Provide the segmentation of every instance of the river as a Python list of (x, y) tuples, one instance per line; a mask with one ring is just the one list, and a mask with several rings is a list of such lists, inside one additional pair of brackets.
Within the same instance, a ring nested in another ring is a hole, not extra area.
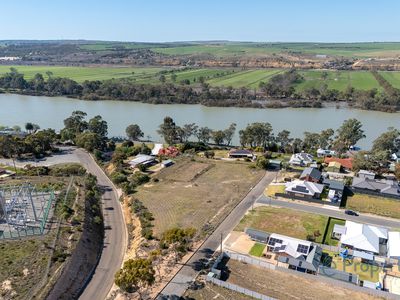
[[(345, 119), (356, 118), (362, 122), (367, 137), (359, 142), (359, 146), (365, 149), (369, 148), (375, 138), (389, 127), (395, 127), (400, 129), (400, 113), (388, 113), (373, 111), (367, 111), (355, 109), (330, 107), (326, 108), (300, 108), (266, 109), (223, 107), (207, 107), (200, 105), (173, 104), (169, 105), (157, 105), (123, 101), (86, 101), (62, 97), (47, 97), (27, 96), (12, 94), (0, 94), (0, 125), (12, 126), (17, 125), (23, 127), (26, 122), (31, 122), (39, 124), (41, 128), (53, 128), (59, 131), (63, 126), (63, 120), (69, 116), (73, 110), (80, 110), (86, 112), (89, 118), (99, 114), (109, 123), (109, 136), (120, 136), (125, 135), (125, 129), (129, 124), (138, 123), (146, 135), (153, 140), (161, 140), (156, 131), (165, 116), (171, 116), (178, 125), (195, 122), (200, 126), (207, 126), (213, 129), (225, 129), (233, 122), (237, 124), (238, 130), (253, 122), (268, 122), (272, 124), (275, 133), (285, 129), (290, 130), (292, 137), (302, 137), (305, 131), (316, 132), (329, 128), (337, 129)], [(238, 145), (238, 134), (236, 133), (233, 143)]]

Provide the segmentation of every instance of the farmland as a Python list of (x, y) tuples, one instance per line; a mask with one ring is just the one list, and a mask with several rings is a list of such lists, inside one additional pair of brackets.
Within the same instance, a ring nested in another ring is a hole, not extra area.
[(237, 231), (242, 231), (246, 228), (252, 228), (263, 231), (285, 235), (305, 240), (309, 237), (314, 237), (316, 242), (321, 243), (328, 219), (327, 217), (293, 210), (274, 207), (258, 207), (248, 212), (240, 222), (238, 226), (234, 229)]
[[(195, 162), (185, 157), (177, 160), (175, 165), (161, 171), (151, 183), (140, 187), (135, 195), (154, 215), (154, 232), (156, 236), (169, 228), (177, 226), (182, 227), (194, 227), (201, 231), (207, 230), (207, 227), (216, 225), (245, 195), (251, 186), (260, 180), (264, 173), (262, 170), (249, 169), (248, 163), (219, 161), (196, 158)], [(248, 179), (244, 182), (242, 178)]]
[(258, 88), (258, 85), (261, 81), (266, 82), (273, 76), (277, 74), (282, 72), (282, 70), (276, 69), (270, 70), (252, 70), (237, 72), (226, 76), (213, 79), (209, 80), (208, 83), (213, 86), (231, 86), (235, 88), (242, 87), (254, 88)]
[(378, 72), (395, 88), (400, 89), (400, 73), (398, 72)]
[(86, 80), (105, 80), (115, 78), (120, 78), (129, 77), (141, 80), (150, 76), (152, 77), (162, 69), (158, 68), (143, 68), (121, 67), (76, 67), (54, 66), (6, 66), (2, 65), (0, 68), (0, 75), (9, 72), (11, 67), (16, 68), (20, 73), (24, 74), (26, 79), (32, 79), (36, 73), (40, 73), (47, 77), (45, 72), (51, 71), (55, 77), (66, 77), (74, 80), (78, 82), (82, 82)]

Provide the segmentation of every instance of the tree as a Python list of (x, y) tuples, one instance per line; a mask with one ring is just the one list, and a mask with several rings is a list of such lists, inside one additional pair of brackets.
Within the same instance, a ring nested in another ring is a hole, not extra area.
[(268, 159), (263, 156), (258, 156), (255, 163), (256, 167), (260, 169), (267, 169), (269, 163)]
[(173, 81), (175, 83), (177, 79), (177, 76), (174, 72), (171, 76), (172, 83)]
[(164, 139), (166, 143), (170, 144), (174, 144), (178, 141), (178, 137), (177, 128), (178, 128), (172, 118), (168, 116), (164, 118), (163, 124), (160, 125), (158, 130), (157, 131)]
[(400, 163), (397, 163), (395, 166), (395, 175), (398, 181), (400, 181)]
[(354, 119), (349, 119), (345, 121), (337, 131), (336, 138), (334, 142), (334, 147), (338, 152), (342, 152), (346, 149), (348, 149), (352, 146), (356, 144), (359, 140), (366, 137), (362, 128), (362, 123), (356, 119), (352, 118)]
[(159, 79), (161, 83), (165, 83), (166, 79), (165, 75), (161, 74), (163, 75), (160, 75)]
[(206, 127), (201, 127), (197, 130), (196, 134), (196, 138), (197, 136), (199, 142), (202, 142), (207, 144), (211, 138), (211, 136), (212, 130), (210, 128)]
[(223, 144), (224, 141), (226, 137), (225, 138), (225, 134), (224, 131), (220, 130), (216, 130), (218, 131), (212, 131), (212, 139), (214, 140), (215, 144), (219, 145)]
[(155, 272), (150, 259), (138, 258), (136, 259), (130, 259), (124, 262), (123, 268), (118, 271), (115, 275), (115, 284), (121, 288), (121, 290), (131, 293), (138, 292), (141, 298), (140, 289), (142, 289), (153, 285), (155, 281)]
[(282, 130), (284, 131), (279, 132), (276, 137), (276, 141), (280, 144), (280, 148), (283, 150), (287, 148), (287, 144), (288, 146), (290, 144), (292, 140), (290, 137), (290, 131), (286, 130)]
[(233, 137), (236, 130), (236, 123), (232, 123), (228, 128), (224, 130), (225, 140), (227, 145), (229, 146), (231, 142)]
[(93, 118), (89, 120), (88, 126), (88, 130), (99, 135), (104, 138), (107, 136), (108, 132), (108, 125), (106, 121), (102, 119), (103, 118), (99, 115), (98, 115)]
[(272, 127), (270, 123), (255, 122), (255, 123), (250, 124), (244, 129), (239, 131), (240, 143), (244, 146), (257, 147), (261, 147), (266, 148), (273, 138), (272, 133)]
[(128, 125), (125, 131), (129, 139), (134, 141), (139, 139), (144, 136), (144, 134), (141, 129), (139, 125), (135, 124)]
[(195, 135), (197, 131), (198, 127), (195, 123), (189, 123), (191, 124), (186, 124), (181, 128), (180, 129), (180, 134), (179, 134), (181, 142), (187, 142), (191, 136)]
[(88, 115), (84, 112), (80, 111), (74, 111), (71, 116), (64, 120), (64, 125), (66, 130), (68, 130), (73, 134), (77, 134), (81, 133), (88, 128), (88, 123), (85, 121), (85, 117)]
[(315, 150), (318, 148), (320, 139), (320, 135), (318, 133), (304, 132), (303, 148), (307, 149), (308, 151), (311, 150)]
[(330, 128), (329, 129), (323, 130), (321, 131), (319, 139), (319, 147), (324, 149), (328, 148), (331, 144), (333, 140), (332, 139), (332, 138), (334, 134), (334, 130)]
[(393, 153), (398, 151), (399, 150), (399, 141), (400, 131), (396, 129), (392, 128), (388, 128), (390, 129), (386, 132), (382, 134), (376, 139), (375, 139), (373, 143), (372, 152), (384, 151), (388, 151), (389, 153)]
[(83, 132), (85, 133), (78, 134), (76, 137), (75, 141), (77, 145), (78, 146), (83, 148), (91, 152), (95, 150), (96, 149), (101, 151), (104, 147), (104, 141), (103, 137), (96, 133), (92, 132)]

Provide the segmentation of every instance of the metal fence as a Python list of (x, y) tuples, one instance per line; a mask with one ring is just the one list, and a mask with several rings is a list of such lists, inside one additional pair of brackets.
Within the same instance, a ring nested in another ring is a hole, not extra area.
[(243, 255), (236, 253), (234, 253), (227, 251), (223, 253), (225, 254), (224, 255), (232, 259), (249, 264), (254, 265), (259, 267), (268, 269), (275, 270), (276, 266), (272, 264), (262, 260), (256, 258)]
[(273, 300), (275, 299), (267, 296), (248, 289), (239, 286), (231, 283), (225, 282), (216, 278), (211, 277), (207, 276), (205, 280), (214, 284), (225, 288), (245, 295), (258, 299), (265, 300)]
[(334, 206), (336, 207), (340, 207), (340, 202), (336, 202), (324, 201), (310, 197), (304, 197), (292, 195), (290, 195), (283, 193), (277, 193), (276, 192), (275, 197), (279, 197), (292, 200), (297, 200), (320, 204)]

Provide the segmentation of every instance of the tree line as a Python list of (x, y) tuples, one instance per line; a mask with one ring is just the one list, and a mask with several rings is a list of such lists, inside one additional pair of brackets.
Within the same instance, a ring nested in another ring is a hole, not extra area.
[[(371, 110), (394, 111), (398, 110), (400, 106), (400, 91), (394, 88), (386, 81), (374, 73), (378, 80), (384, 87), (386, 91), (380, 91), (376, 89), (366, 90), (357, 90), (350, 86), (344, 91), (340, 91), (328, 88), (327, 84), (322, 84), (320, 88), (310, 87), (300, 92), (295, 90), (295, 85), (305, 80), (295, 69), (274, 76), (266, 83), (260, 82), (258, 93), (245, 87), (237, 88), (229, 87), (212, 87), (200, 78), (200, 87), (193, 87), (187, 84), (176, 84), (176, 77), (171, 75), (172, 83), (166, 83), (164, 74), (159, 75), (161, 84), (138, 84), (128, 78), (114, 79), (102, 81), (94, 80), (80, 83), (68, 78), (55, 77), (51, 72), (46, 72), (46, 77), (38, 72), (31, 80), (26, 80), (23, 74), (19, 73), (15, 68), (11, 68), (9, 72), (0, 77), (0, 89), (36, 95), (73, 97), (88, 100), (113, 100), (134, 101), (157, 104), (200, 104), (208, 106), (229, 106), (262, 108), (262, 107), (286, 105), (293, 106), (304, 106), (321, 107), (323, 101), (344, 101), (353, 106)], [(322, 72), (322, 79), (327, 78), (328, 72)], [(271, 102), (266, 99), (278, 100)]]

